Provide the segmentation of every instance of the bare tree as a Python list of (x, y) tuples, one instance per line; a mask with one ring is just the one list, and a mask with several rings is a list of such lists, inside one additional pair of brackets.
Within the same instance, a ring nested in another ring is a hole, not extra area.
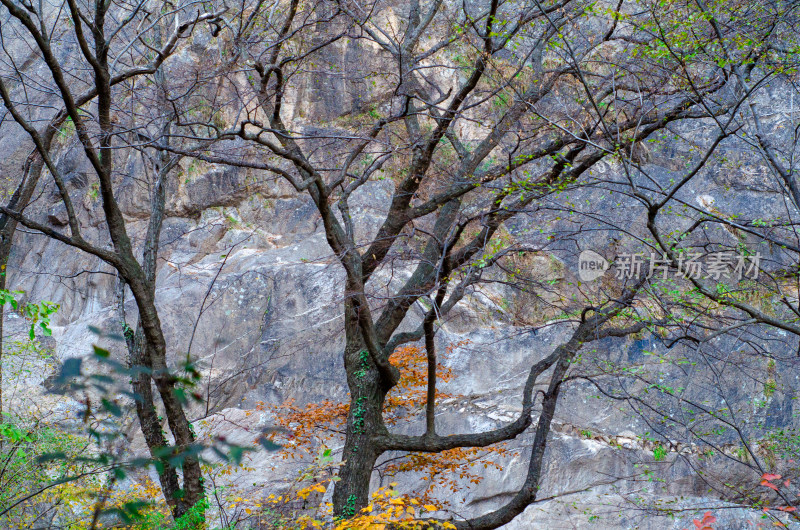
[[(732, 293), (736, 287), (686, 276), (680, 286), (703, 301), (679, 298), (652, 277), (612, 279), (598, 287), (564, 284), (556, 305), (572, 335), (550, 352), (533, 352), (517, 419), (490, 431), (449, 434), (437, 430), (436, 334), (447, 315), (480, 287), (500, 278), (516, 290), (541, 291), (547, 288), (512, 271), (513, 255), (582, 249), (582, 237), (595, 229), (612, 233), (621, 246), (643, 244), (662, 255), (664, 271), (686, 272), (686, 250), (724, 244), (701, 232), (709, 224), (775, 244), (791, 257), (775, 258), (777, 269), (796, 262), (795, 211), (800, 200), (794, 176), (795, 143), (777, 148), (756, 97), (769, 80), (785, 75), (795, 7), (778, 1), (758, 8), (737, 1), (713, 11), (702, 2), (616, 2), (605, 7), (583, 0), (504, 2), (497, 0), (457, 5), (434, 0), (397, 6), (385, 1), (254, 2), (223, 18), (223, 10), (192, 15), (192, 3), (157, 14), (145, 4), (83, 6), (71, 0), (55, 15), (2, 0), (16, 31), (33, 38), (62, 108), (55, 109), (39, 130), (22, 97), (3, 79), (0, 90), (6, 108), (36, 146), (16, 193), (4, 208), (2, 259), (6, 259), (16, 223), (94, 255), (115, 268), (121, 281), (120, 297), (129, 289), (138, 307), (138, 324), (126, 332), (132, 364), (145, 368), (133, 382), (140, 424), (154, 457), (168, 444), (154, 411), (153, 379), (179, 451), (191, 448), (194, 439), (167, 360), (167, 346), (156, 309), (154, 286), (167, 179), (181, 157), (263, 171), (280, 177), (315, 205), (331, 250), (343, 271), (344, 366), (351, 399), (342, 464), (333, 495), (335, 517), (351, 517), (368, 504), (370, 479), (381, 456), (390, 453), (436, 453), (457, 448), (487, 446), (514, 439), (535, 425), (524, 482), (504, 506), (473, 519), (455, 521), (458, 528), (496, 528), (510, 521), (537, 500), (548, 439), (560, 396), (572, 381), (589, 380), (612, 399), (626, 401), (645, 417), (661, 411), (626, 386), (628, 379), (648, 389), (658, 378), (608, 363), (597, 355), (590, 369), (574, 367), (584, 345), (647, 331), (675, 343), (701, 344), (755, 327), (798, 334), (799, 301), (782, 278), (771, 283), (786, 310), (767, 310)], [(776, 224), (691, 204), (681, 192), (715, 163), (718, 150), (736, 138), (762, 155), (790, 209)], [(98, 181), (110, 247), (84, 239), (68, 191), (53, 160), (53, 134), (69, 117)], [(428, 367), (424, 431), (412, 436), (391, 431), (384, 421), (384, 403), (402, 375), (389, 358), (400, 345), (424, 343)], [(137, 257), (115, 195), (115, 151), (139, 150), (152, 174), (151, 215), (141, 260)], [(173, 80), (164, 78), (164, 61), (196, 24), (207, 21), (227, 30), (229, 52), (215, 74)], [(702, 127), (715, 131), (688, 159), (688, 167), (657, 176), (648, 165), (649, 144), (662, 134)], [(305, 123), (300, 114), (310, 86), (334, 79), (355, 96), (350, 111), (328, 110), (329, 128)], [(67, 211), (69, 235), (24, 215), (40, 177), (51, 174)], [(180, 488), (186, 495), (172, 507), (178, 517), (204, 497), (198, 459), (189, 454), (182, 465), (182, 489), (176, 469), (166, 465), (159, 478), (168, 502)], [(376, 231), (360, 225), (350, 206), (355, 193), (372, 181), (388, 178), (394, 184), (387, 210)], [(154, 81), (148, 95), (156, 111), (145, 126), (112, 97), (143, 89), (138, 77)], [(72, 23), (68, 38), (82, 51), (80, 61), (66, 62), (53, 52), (51, 29), (66, 18)], [(670, 397), (735, 428), (747, 448), (753, 444), (735, 420), (725, 420), (679, 392), (667, 391)], [(331, 57), (350, 46), (369, 59), (338, 75)], [(514, 222), (538, 223), (541, 238), (512, 235)], [(612, 210), (620, 204), (606, 192), (623, 197), (642, 215), (626, 217)], [(26, 73), (12, 67), (10, 77), (25, 87)], [(591, 208), (578, 207), (574, 197), (595, 198)], [(212, 97), (224, 89), (235, 96), (222, 102)], [(213, 120), (212, 113), (224, 110), (233, 120)], [(753, 469), (767, 469), (749, 449)], [(176, 25), (170, 36), (162, 35), (165, 20)], [(212, 109), (198, 118), (190, 108)], [(691, 435), (712, 439), (691, 427)], [(676, 205), (689, 213), (673, 216)]]
[[(179, 484), (174, 466), (166, 466), (160, 476), (166, 500), (177, 518), (204, 498), (202, 476), (197, 456), (191, 452), (194, 437), (178, 390), (179, 378), (167, 365), (167, 347), (154, 301), (155, 262), (164, 207), (164, 180), (177, 161), (175, 157), (162, 158), (154, 191), (153, 210), (142, 262), (137, 258), (115, 195), (115, 138), (121, 132), (117, 123), (130, 122), (116, 115), (126, 107), (114, 101), (141, 88), (148, 75), (163, 80), (162, 65), (197, 24), (217, 20), (224, 11), (193, 13), (185, 6), (174, 6), (166, 10), (146, 2), (127, 4), (65, 2), (60, 8), (7, 1), (2, 4), (10, 21), (4, 24), (4, 48), (9, 59), (9, 79), (23, 87), (36, 86), (30, 90), (13, 91), (6, 80), (0, 81), (0, 92), (6, 110), (33, 142), (34, 150), (25, 166), (21, 182), (8, 205), (2, 208), (3, 248), (2, 260), (5, 264), (17, 223), (97, 257), (114, 268), (135, 299), (138, 310), (137, 330), (131, 338), (131, 362), (141, 367), (142, 373), (134, 382), (134, 389), (141, 399), (137, 406), (141, 426), (152, 453), (166, 462), (164, 449), (169, 447), (156, 416), (150, 384), (154, 381), (164, 407), (182, 466), (183, 486)], [(76, 211), (62, 175), (54, 161), (53, 138), (65, 120), (69, 120), (98, 181), (104, 219), (111, 248), (103, 241), (90, 242), (82, 236)], [(25, 216), (24, 211), (42, 175), (47, 173), (53, 178), (66, 211), (69, 233), (63, 233)], [(49, 79), (42, 79), (42, 88), (29, 81), (28, 73), (17, 66), (20, 62), (8, 32), (33, 42), (36, 55), (46, 65)], [(29, 99), (34, 89), (56, 98), (60, 105), (38, 126), (35, 101)], [(55, 48), (62, 44), (74, 45), (81, 57), (61, 57)], [(156, 85), (163, 92), (164, 82)], [(67, 24), (69, 31), (60, 31)]]
[[(252, 33), (242, 55), (252, 65), (251, 92), (242, 95), (239, 122), (231, 128), (184, 131), (182, 137), (222, 140), (213, 152), (196, 156), (207, 161), (271, 171), (311, 198), (320, 215), (328, 242), (345, 272), (344, 317), (346, 340), (343, 356), (351, 398), (343, 465), (333, 496), (335, 516), (351, 516), (368, 503), (370, 478), (377, 459), (387, 451), (436, 452), (459, 447), (480, 447), (515, 438), (531, 425), (534, 406), (533, 384), (548, 368), (554, 371), (544, 394), (527, 479), (512, 501), (496, 511), (458, 525), (465, 528), (494, 528), (516, 517), (536, 498), (549, 425), (569, 363), (584, 342), (607, 336), (625, 336), (660, 320), (657, 315), (625, 312), (640, 291), (641, 283), (584, 297), (572, 338), (534, 366), (522, 397), (523, 411), (515, 422), (489, 432), (446, 435), (436, 432), (435, 325), (503, 256), (496, 245), (507, 224), (525, 213), (542, 209), (562, 191), (596, 183), (589, 175), (602, 159), (640, 161), (647, 155), (644, 141), (674, 123), (720, 117), (742, 101), (725, 96), (730, 79), (695, 45), (693, 61), (677, 61), (659, 51), (676, 37), (657, 33), (659, 21), (674, 23), (673, 12), (650, 4), (644, 13), (620, 1), (610, 15), (601, 15), (592, 3), (576, 1), (513, 4), (494, 1), (458, 7), (435, 1), (408, 5), (399, 19), (388, 20), (381, 15), (390, 4), (339, 1), (305, 10), (299, 2), (291, 2), (285, 14), (264, 16), (267, 39)], [(378, 50), (376, 63), (347, 74), (354, 85), (366, 77), (375, 81), (357, 125), (334, 132), (291, 126), (289, 104), (298, 105), (305, 76), (309, 65), (326, 65), (325, 52), (354, 44)], [(429, 372), (425, 433), (413, 437), (390, 433), (382, 418), (383, 402), (401, 375), (388, 359), (398, 346), (423, 339), (428, 353)], [(361, 240), (348, 202), (359, 186), (389, 173), (395, 185), (387, 215), (374, 236)], [(401, 262), (411, 273), (400, 285), (380, 276)], [(432, 305), (420, 318), (409, 311), (423, 297)], [(543, 248), (518, 243), (509, 250), (533, 252)], [(247, 157), (241, 150), (241, 139), (247, 140)], [(399, 331), (404, 322), (413, 331)]]
[[(797, 369), (798, 334), (797, 275), (798, 253), (796, 175), (793, 169), (797, 153), (797, 120), (792, 103), (796, 93), (796, 56), (788, 52), (787, 44), (794, 41), (798, 7), (784, 4), (712, 6), (699, 1), (679, 5), (671, 15), (659, 17), (655, 10), (635, 25), (643, 42), (659, 42), (672, 68), (687, 78), (702, 69), (725, 81), (728, 88), (712, 98), (695, 91), (696, 102), (709, 110), (709, 117), (690, 128), (670, 125), (666, 139), (653, 144), (653, 150), (674, 153), (682, 148), (685, 155), (674, 161), (684, 168), (667, 172), (634, 157), (621, 157), (619, 173), (606, 176), (602, 186), (616, 193), (636, 221), (627, 227), (582, 208), (576, 212), (641, 245), (665, 274), (652, 277), (645, 298), (652, 318), (662, 319), (655, 332), (660, 368), (642, 361), (637, 367), (606, 360), (572, 376), (590, 381), (606, 397), (628, 403), (658, 437), (660, 446), (674, 452), (718, 498), (749, 508), (765, 501), (765, 483), (782, 473), (785, 486), (772, 488), (779, 508), (768, 515), (782, 525), (779, 515), (794, 517), (795, 495), (789, 486), (797, 472), (788, 433), (773, 406), (783, 406), (793, 393), (786, 378)], [(678, 21), (696, 16), (704, 20), (689, 39), (677, 38)], [(698, 47), (708, 51), (703, 66), (691, 62)], [(733, 40), (748, 38), (757, 46), (736, 46)], [(743, 162), (756, 177), (738, 169)]]

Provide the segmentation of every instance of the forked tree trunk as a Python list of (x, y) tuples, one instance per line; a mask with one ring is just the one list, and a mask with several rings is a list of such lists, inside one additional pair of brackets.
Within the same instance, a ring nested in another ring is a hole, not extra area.
[[(183, 477), (183, 488), (181, 488), (176, 468), (169, 462), (169, 458), (161, 453), (168, 443), (157, 414), (151, 384), (155, 382), (162, 400), (170, 427), (179, 450), (184, 450), (195, 440), (182, 406), (175, 393), (174, 379), (166, 371), (165, 353), (156, 353), (147, 339), (144, 326), (145, 321), (158, 317), (154, 306), (155, 294), (156, 264), (165, 209), (166, 178), (174, 164), (169, 163), (166, 157), (162, 156), (162, 167), (156, 183), (151, 208), (151, 216), (144, 244), (141, 272), (144, 277), (149, 296), (145, 296), (149, 312), (142, 311), (142, 306), (139, 300), (140, 316), (135, 332), (125, 331), (131, 367), (144, 367), (147, 371), (137, 372), (130, 382), (137, 396), (136, 409), (141, 428), (151, 455), (160, 461), (159, 479), (163, 493), (175, 519), (185, 515), (190, 508), (204, 499), (204, 492), (202, 474), (199, 462), (196, 457), (185, 457), (182, 465)], [(159, 71), (157, 77), (164, 75)], [(160, 331), (160, 322), (156, 326)]]

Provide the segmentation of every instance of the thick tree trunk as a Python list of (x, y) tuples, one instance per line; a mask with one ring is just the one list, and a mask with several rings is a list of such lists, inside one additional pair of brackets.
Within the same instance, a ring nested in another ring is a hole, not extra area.
[(136, 376), (131, 383), (133, 391), (142, 398), (136, 402), (136, 410), (142, 432), (151, 454), (155, 458), (159, 458), (161, 466), (158, 475), (164, 497), (175, 519), (185, 514), (191, 506), (183, 497), (178, 476), (176, 470), (163, 455), (158, 455), (158, 450), (169, 446), (162, 430), (154, 404), (150, 378), (145, 373)]
[[(152, 457), (158, 459), (161, 466), (158, 470), (159, 480), (164, 497), (175, 519), (179, 518), (187, 512), (190, 506), (183, 498), (179, 478), (176, 470), (166, 455), (162, 454), (161, 450), (169, 445), (161, 426), (155, 405), (150, 373), (144, 371), (135, 373), (131, 380), (132, 390), (137, 397), (136, 402), (136, 411), (142, 433)], [(134, 332), (128, 328), (124, 332), (128, 348), (131, 367), (149, 367), (151, 364), (141, 327)]]
[(361, 509), (369, 504), (369, 489), (372, 472), (377, 459), (383, 452), (373, 441), (373, 435), (386, 432), (382, 417), (382, 410), (386, 394), (382, 387), (380, 373), (372, 361), (361, 338), (357, 316), (348, 301), (345, 311), (347, 341), (344, 353), (344, 360), (350, 394), (350, 407), (346, 429), (346, 438), (342, 457), (343, 465), (339, 473), (340, 480), (335, 483), (333, 496), (334, 516), (346, 518), (356, 515)]
[[(175, 441), (179, 451), (184, 453), (195, 441), (195, 437), (182, 405), (175, 393), (176, 388), (172, 376), (156, 376), (155, 381), (164, 405), (170, 429), (175, 437)], [(183, 476), (184, 499), (188, 506), (193, 506), (204, 500), (205, 494), (202, 473), (199, 461), (195, 456), (185, 456), (181, 467)]]

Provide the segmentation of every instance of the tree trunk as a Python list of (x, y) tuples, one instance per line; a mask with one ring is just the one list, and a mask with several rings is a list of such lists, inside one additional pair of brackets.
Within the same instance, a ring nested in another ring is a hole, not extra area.
[[(155, 305), (155, 291), (156, 263), (164, 214), (165, 194), (165, 179), (172, 166), (162, 155), (163, 165), (155, 187), (150, 221), (147, 232), (140, 271), (144, 281), (137, 284), (137, 288), (147, 290), (137, 300), (140, 316), (135, 333), (126, 336), (131, 366), (146, 368), (148, 372), (137, 373), (131, 382), (134, 392), (140, 397), (136, 404), (137, 413), (144, 436), (152, 456), (157, 457), (159, 450), (168, 445), (155, 409), (151, 380), (155, 382), (165, 409), (170, 428), (179, 450), (184, 450), (194, 442), (194, 436), (182, 405), (175, 392), (175, 379), (167, 370), (165, 344)], [(162, 456), (158, 457), (163, 468), (158, 475), (166, 501), (171, 507), (174, 518), (180, 518), (193, 506), (204, 499), (204, 492), (202, 474), (199, 462), (196, 457), (185, 457), (182, 467), (183, 475), (183, 491), (180, 486), (176, 469)], [(151, 337), (147, 338), (148, 326)], [(137, 292), (131, 287), (135, 297)]]
[(351, 303), (347, 302), (345, 307), (346, 333), (347, 341), (344, 353), (344, 360), (350, 394), (350, 407), (346, 429), (346, 436), (342, 459), (344, 463), (339, 473), (340, 480), (335, 483), (333, 496), (334, 516), (344, 518), (352, 517), (369, 504), (371, 475), (377, 459), (383, 452), (373, 441), (373, 435), (386, 432), (382, 416), (382, 411), (386, 394), (382, 388), (380, 373), (372, 361), (361, 338), (357, 317)]
[[(170, 429), (175, 437), (175, 441), (180, 452), (185, 452), (196, 441), (182, 404), (176, 397), (174, 380), (171, 375), (156, 375), (155, 381), (164, 405)], [(204, 500), (205, 494), (201, 469), (198, 458), (192, 456), (185, 456), (181, 467), (183, 476), (184, 499), (188, 506), (193, 506)]]
[[(161, 467), (157, 470), (163, 495), (175, 519), (179, 518), (187, 512), (190, 507), (183, 498), (180, 483), (176, 469), (170, 462), (166, 455), (161, 454), (161, 450), (169, 445), (161, 426), (155, 405), (151, 382), (151, 375), (146, 371), (139, 371), (132, 377), (131, 382), (132, 391), (137, 397), (135, 405), (140, 427), (152, 458), (158, 459)], [(141, 327), (137, 327), (135, 334), (130, 328), (125, 328), (124, 333), (129, 353), (129, 366), (146, 368), (151, 365)], [(123, 284), (120, 289), (125, 289)]]

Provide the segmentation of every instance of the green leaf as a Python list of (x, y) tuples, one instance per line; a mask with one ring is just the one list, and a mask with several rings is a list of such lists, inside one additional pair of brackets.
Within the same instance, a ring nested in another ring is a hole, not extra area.
[(262, 447), (268, 451), (274, 451), (282, 449), (282, 446), (270, 440), (263, 437), (259, 437), (259, 443)]
[(79, 376), (81, 375), (82, 359), (80, 358), (69, 358), (64, 361), (58, 379), (68, 379)]
[(57, 460), (66, 460), (68, 455), (64, 452), (53, 452), (51, 453), (47, 453), (40, 455), (37, 459), (37, 463), (45, 463)]
[(104, 397), (101, 401), (103, 408), (116, 417), (120, 417), (122, 414), (122, 410), (120, 406), (115, 402), (105, 398)]

